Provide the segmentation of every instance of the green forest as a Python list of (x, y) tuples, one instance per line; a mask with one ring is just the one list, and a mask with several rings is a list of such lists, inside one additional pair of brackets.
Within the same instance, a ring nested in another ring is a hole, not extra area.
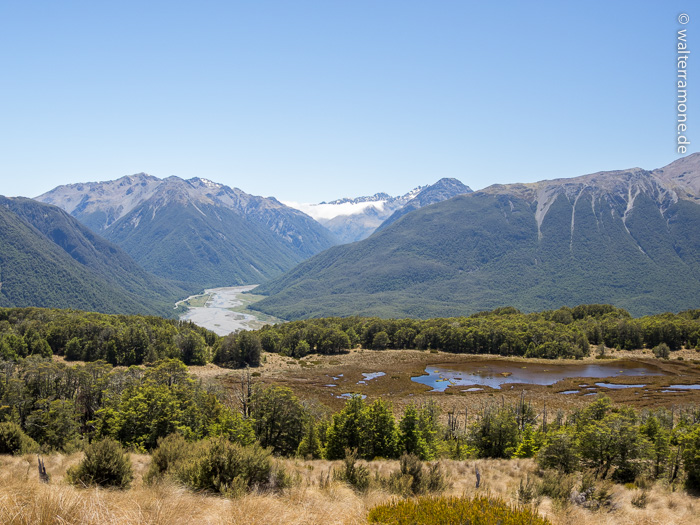
[(201, 365), (210, 362), (233, 368), (258, 365), (264, 352), (272, 352), (294, 357), (302, 357), (311, 353), (332, 354), (344, 352), (351, 348), (436, 350), (455, 353), (551, 358), (579, 358), (589, 354), (591, 345), (622, 349), (663, 348), (657, 355), (668, 357), (668, 353), (683, 348), (700, 348), (700, 310), (690, 310), (675, 314), (670, 313), (634, 318), (627, 311), (608, 305), (593, 304), (525, 314), (512, 307), (501, 308), (464, 317), (421, 320), (355, 317), (313, 319), (266, 326), (256, 331), (242, 331), (223, 337), (191, 323), (152, 316), (111, 315), (70, 310), (31, 308), (0, 308), (0, 357), (12, 361), (31, 355), (49, 356), (58, 355), (70, 360), (90, 361), (103, 360), (113, 365), (136, 365), (171, 358), (178, 359), (188, 365)]

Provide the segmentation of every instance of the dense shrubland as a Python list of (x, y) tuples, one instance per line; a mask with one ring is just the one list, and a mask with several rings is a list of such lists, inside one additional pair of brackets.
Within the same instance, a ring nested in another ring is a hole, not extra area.
[(255, 440), (251, 424), (236, 411), (224, 406), (214, 394), (190, 376), (185, 365), (176, 360), (165, 360), (148, 369), (136, 367), (114, 369), (103, 361), (71, 366), (36, 356), (30, 356), (15, 363), (11, 361), (0, 362), (0, 420), (15, 424), (46, 451), (69, 451), (80, 447), (88, 440), (109, 436), (133, 450), (149, 450), (157, 446), (157, 439), (177, 431), (192, 440), (213, 436), (226, 436), (233, 441), (247, 444)]

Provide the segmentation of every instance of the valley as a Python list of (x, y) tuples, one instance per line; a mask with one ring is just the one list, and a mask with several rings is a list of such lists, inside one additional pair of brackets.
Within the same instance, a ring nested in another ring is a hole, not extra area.
[(188, 310), (180, 316), (180, 320), (190, 321), (221, 336), (227, 335), (238, 330), (256, 330), (267, 324), (273, 324), (281, 321), (277, 318), (245, 308), (263, 297), (252, 294), (244, 293), (253, 290), (257, 285), (242, 286), (226, 287), (207, 289), (201, 294), (191, 296), (176, 303), (175, 307), (184, 307)]

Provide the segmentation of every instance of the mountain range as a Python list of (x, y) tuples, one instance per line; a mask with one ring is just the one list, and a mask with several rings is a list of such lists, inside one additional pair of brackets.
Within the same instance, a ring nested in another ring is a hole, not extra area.
[[(60, 186), (36, 198), (40, 202), (58, 206), (100, 235), (120, 246), (148, 271), (161, 277), (194, 283), (203, 287), (259, 283), (280, 275), (305, 259), (339, 243), (368, 236), (386, 219), (405, 208), (412, 209), (471, 190), (455, 179), (443, 179), (431, 186), (420, 187), (396, 199), (384, 193), (353, 199), (344, 199), (298, 209), (284, 204), (275, 199), (249, 195), (241, 190), (200, 178), (185, 180), (173, 176), (162, 179), (141, 173), (112, 181), (81, 183)], [(316, 214), (316, 220), (302, 211), (307, 209)]]
[(113, 181), (63, 185), (37, 197), (39, 201), (59, 206), (99, 234), (120, 246), (147, 270), (162, 277), (195, 283), (203, 287), (258, 283), (281, 274), (303, 260), (337, 243), (336, 238), (310, 217), (271, 198), (260, 197), (201, 178), (185, 180), (174, 176), (161, 179), (142, 173)]
[(401, 196), (393, 197), (385, 193), (377, 193), (373, 195), (351, 199), (347, 198), (316, 204), (307, 204), (287, 203), (308, 214), (333, 233), (340, 243), (349, 243), (365, 239), (380, 227), (395, 220), (404, 214), (424, 206), (462, 194), (472, 192), (470, 188), (454, 178), (444, 178), (432, 185), (418, 187)]
[(256, 309), (287, 319), (335, 315), (376, 315), (386, 317), (421, 317), (461, 315), (506, 305), (529, 311), (586, 303), (612, 303), (638, 315), (697, 307), (700, 294), (700, 154), (694, 154), (652, 171), (636, 168), (526, 184), (495, 185), (420, 208), (387, 223), (364, 241), (332, 248), (304, 262), (286, 274), (264, 284), (255, 291), (269, 296), (255, 305)]

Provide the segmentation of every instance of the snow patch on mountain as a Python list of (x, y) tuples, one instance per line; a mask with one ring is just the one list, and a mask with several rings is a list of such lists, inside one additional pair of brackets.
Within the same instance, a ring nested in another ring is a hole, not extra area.
[(318, 221), (323, 220), (330, 220), (340, 216), (347, 216), (365, 213), (369, 208), (373, 208), (378, 212), (382, 212), (387, 202), (386, 200), (372, 201), (362, 201), (356, 202), (348, 200), (341, 202), (335, 201), (332, 203), (321, 203), (317, 204), (309, 203), (300, 203), (289, 201), (281, 201), (285, 205), (296, 209), (305, 213)]

